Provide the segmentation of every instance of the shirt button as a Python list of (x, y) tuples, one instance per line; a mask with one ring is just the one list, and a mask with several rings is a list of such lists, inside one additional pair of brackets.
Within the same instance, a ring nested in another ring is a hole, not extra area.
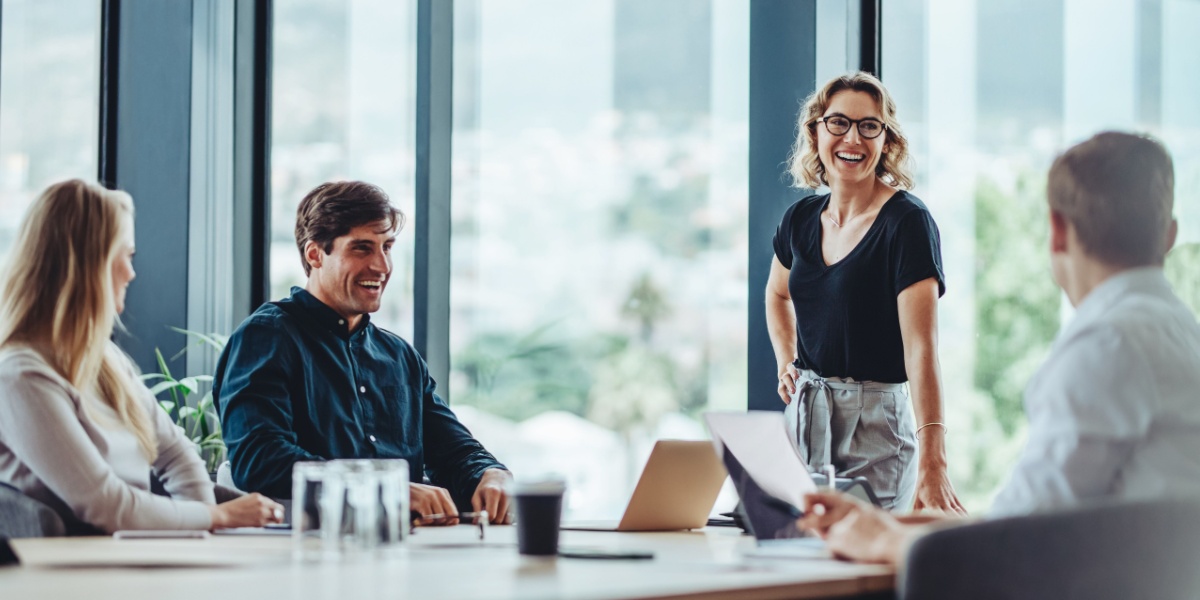
[(369, 435), (368, 437), (369, 439), (372, 443), (376, 442), (376, 437), (373, 435)]
[(339, 325), (344, 325), (345, 323), (346, 322), (342, 319), (339, 319), (338, 322)]
[(360, 386), (359, 390), (361, 394), (362, 393), (366, 393), (366, 391), (367, 391), (365, 386)]

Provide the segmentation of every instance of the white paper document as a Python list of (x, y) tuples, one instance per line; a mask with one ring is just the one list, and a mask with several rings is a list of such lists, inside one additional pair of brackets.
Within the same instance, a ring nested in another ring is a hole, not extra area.
[(731, 452), (757, 485), (768, 494), (802, 508), (803, 494), (816, 492), (817, 488), (800, 456), (788, 438), (783, 415), (773, 411), (750, 411), (746, 412), (708, 412), (704, 416), (718, 452), (725, 451)]

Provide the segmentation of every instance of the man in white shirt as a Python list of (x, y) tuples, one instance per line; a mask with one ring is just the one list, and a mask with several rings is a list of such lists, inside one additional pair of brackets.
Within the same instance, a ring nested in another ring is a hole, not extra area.
[[(1172, 216), (1174, 177), (1170, 156), (1159, 142), (1140, 136), (1107, 131), (1071, 148), (1055, 161), (1049, 174), (1050, 247), (1054, 277), (1076, 310), (1074, 317), (1060, 332), (1045, 363), (1026, 387), (1025, 404), (1030, 424), (1029, 439), (1013, 473), (994, 503), (993, 514), (1010, 515), (1075, 505), (1100, 498), (1148, 499), (1179, 495), (1200, 496), (1200, 323), (1171, 290), (1162, 270), (1165, 254), (1174, 244), (1178, 225)], [(897, 563), (911, 540), (920, 535), (924, 523), (950, 520), (928, 516), (895, 517), (838, 493), (808, 495), (800, 525), (823, 536), (836, 554), (856, 560)]]

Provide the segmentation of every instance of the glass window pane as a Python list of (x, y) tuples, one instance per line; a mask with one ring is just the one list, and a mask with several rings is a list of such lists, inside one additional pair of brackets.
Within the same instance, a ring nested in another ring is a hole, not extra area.
[(486, 445), (519, 474), (556, 471), (568, 477), (567, 513), (576, 516), (619, 516), (654, 438), (704, 438), (698, 415), (708, 409), (746, 408), (748, 3), (737, 0), (599, 0), (565, 3), (555, 0), (461, 0), (456, 2), (451, 283), (451, 394), (456, 411)]
[(361, 179), (380, 186), (405, 213), (409, 220), (392, 251), (394, 269), (381, 310), (372, 317), (375, 323), (410, 340), (413, 329), (412, 308), (415, 136), (415, 0), (279, 0), (273, 4), (274, 33), (272, 109), (270, 286), (272, 299), (288, 296), (290, 286), (304, 286), (305, 276), (294, 236), (296, 209), (303, 197), (318, 184), (333, 180)]
[(0, 257), (6, 254), (27, 207), (47, 185), (70, 177), (95, 181), (98, 173), (99, 55), (100, 3), (93, 0), (62, 0), (51, 3), (35, 0), (4, 0), (3, 7), (0, 58)]
[(1177, 178), (1176, 215), (1182, 224), (1177, 249), (1168, 260), (1168, 273), (1185, 299), (1200, 309), (1200, 118), (1195, 99), (1200, 92), (1200, 42), (1191, 30), (1200, 19), (1200, 3), (1195, 0), (1018, 0), (978, 0), (974, 2), (891, 0), (883, 5), (883, 75), (899, 106), (901, 122), (911, 140), (918, 171), (917, 193), (930, 207), (942, 231), (948, 290), (940, 305), (940, 340), (947, 415), (954, 433), (946, 438), (953, 477), (968, 510), (983, 511), (1012, 465), (1026, 433), (1021, 391), (1043, 359), (1068, 307), (1050, 276), (1044, 178), (1055, 155), (1067, 147), (1105, 129), (1147, 131), (1163, 140), (1174, 155)]

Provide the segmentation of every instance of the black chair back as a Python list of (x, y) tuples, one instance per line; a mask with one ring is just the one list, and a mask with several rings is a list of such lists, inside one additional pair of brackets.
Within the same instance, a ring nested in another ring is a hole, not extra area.
[(1200, 501), (1173, 500), (1096, 505), (1072, 510), (993, 520), (939, 530), (922, 537), (911, 546), (897, 582), (897, 595), (901, 600), (978, 599), (1083, 599), (1094, 600), (1141, 598), (1194, 600), (1200, 597)]
[(57, 513), (44, 504), (27, 496), (11, 485), (0, 483), (0, 566), (18, 563), (17, 557), (7, 542), (11, 538), (46, 537), (61, 536), (66, 534), (66, 528), (63, 521)]
[(46, 505), (26, 495), (11, 485), (0, 483), (0, 537), (8, 538), (61, 536), (66, 534), (66, 528), (62, 519), (55, 511)]

